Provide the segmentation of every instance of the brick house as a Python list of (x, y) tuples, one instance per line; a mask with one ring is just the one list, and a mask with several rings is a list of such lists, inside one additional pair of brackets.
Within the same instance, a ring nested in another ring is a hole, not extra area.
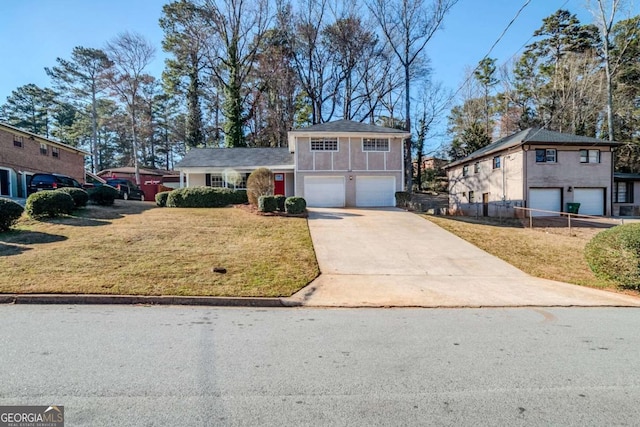
[(64, 174), (73, 177), (81, 183), (85, 182), (85, 156), (90, 155), (88, 152), (0, 122), (0, 196), (21, 197), (26, 197), (26, 188), (32, 175), (39, 172)]

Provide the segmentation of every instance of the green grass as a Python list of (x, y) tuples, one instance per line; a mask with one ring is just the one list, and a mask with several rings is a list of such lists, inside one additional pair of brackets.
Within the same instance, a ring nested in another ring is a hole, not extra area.
[[(40, 222), (22, 218), (14, 231), (0, 233), (0, 293), (75, 293), (163, 295), (253, 296), (271, 297), (291, 295), (314, 279), (319, 273), (306, 220), (302, 218), (270, 217), (258, 216), (238, 208), (199, 209), (156, 208), (153, 204), (118, 200), (113, 207), (89, 206), (74, 216)], [(227, 274), (213, 273), (213, 267), (226, 268)]]

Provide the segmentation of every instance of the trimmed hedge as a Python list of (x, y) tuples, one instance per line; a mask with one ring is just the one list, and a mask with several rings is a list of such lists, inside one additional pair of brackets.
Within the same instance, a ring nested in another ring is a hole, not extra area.
[(395, 193), (396, 207), (407, 207), (408, 204), (411, 200), (411, 194), (407, 192), (401, 191)]
[(306, 200), (301, 197), (288, 197), (285, 202), (285, 209), (286, 213), (291, 214), (299, 215), (304, 213), (306, 208)]
[(100, 186), (88, 189), (87, 192), (89, 196), (89, 201), (95, 204), (103, 206), (109, 206), (114, 204), (114, 200), (119, 196), (118, 190), (108, 185)]
[(6, 231), (10, 229), (17, 221), (21, 216), (24, 210), (22, 206), (12, 200), (5, 198), (0, 198), (0, 231)]
[(167, 197), (166, 203), (166, 207), (196, 208), (207, 208), (224, 207), (233, 204), (237, 204), (246, 203), (246, 192), (232, 190), (224, 188), (202, 187), (189, 187), (172, 190)]
[(156, 194), (155, 197), (156, 205), (160, 207), (166, 207), (167, 199), (171, 191), (164, 191)]
[(72, 198), (74, 202), (76, 208), (84, 207), (88, 204), (89, 197), (88, 193), (84, 190), (79, 188), (71, 187), (64, 187), (56, 190), (62, 192), (69, 194)]
[(585, 257), (589, 266), (596, 276), (600, 278), (615, 281), (619, 286), (630, 289), (640, 290), (640, 223), (634, 223), (617, 226), (601, 232), (592, 238), (585, 248)]
[(285, 212), (285, 208), (286, 196), (282, 195), (276, 195), (275, 197), (274, 195), (277, 205), (277, 207), (278, 211), (283, 212)]
[(31, 194), (27, 199), (25, 209), (26, 213), (32, 218), (36, 219), (46, 217), (56, 217), (62, 215), (67, 215), (73, 212), (75, 205), (72, 197), (67, 193), (55, 190), (45, 190)]
[(278, 209), (278, 205), (276, 200), (274, 196), (260, 196), (258, 200), (258, 210), (261, 212), (274, 212)]

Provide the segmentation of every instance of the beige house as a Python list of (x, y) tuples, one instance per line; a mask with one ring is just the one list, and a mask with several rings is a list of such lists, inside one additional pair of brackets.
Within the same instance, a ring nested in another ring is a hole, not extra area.
[(181, 181), (187, 186), (209, 186), (242, 189), (246, 187), (246, 179), (251, 172), (260, 167), (266, 167), (274, 172), (274, 193), (289, 196), (297, 196), (305, 198), (309, 207), (340, 207), (349, 206), (372, 207), (395, 206), (395, 192), (404, 190), (403, 140), (411, 136), (405, 131), (343, 120), (316, 125), (288, 132), (288, 148), (207, 148), (190, 150), (175, 168), (181, 175)]
[(483, 216), (517, 216), (513, 206), (532, 208), (532, 216), (557, 216), (559, 212), (567, 211), (568, 203), (580, 203), (579, 213), (590, 215), (611, 215), (613, 196), (613, 152), (618, 143), (587, 137), (565, 134), (542, 129), (527, 129), (499, 140), (465, 157), (446, 166), (449, 183), (449, 203), (452, 213)]

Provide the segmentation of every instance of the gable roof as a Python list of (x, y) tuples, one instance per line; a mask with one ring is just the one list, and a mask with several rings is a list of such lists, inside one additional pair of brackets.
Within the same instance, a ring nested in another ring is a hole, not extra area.
[(227, 168), (248, 169), (252, 169), (260, 167), (294, 169), (294, 155), (290, 153), (288, 148), (278, 148), (260, 147), (258, 148), (194, 148), (188, 151), (181, 161), (176, 164), (174, 169), (179, 170), (186, 168), (209, 168), (222, 169)]
[(409, 134), (407, 131), (358, 122), (347, 120), (338, 120), (336, 121), (328, 122), (314, 125), (304, 128), (296, 129), (290, 132), (299, 133), (313, 132), (326, 133), (367, 133), (390, 134), (399, 134), (397, 135)]
[(8, 131), (14, 133), (18, 133), (28, 137), (30, 139), (35, 140), (60, 147), (65, 149), (71, 151), (84, 155), (91, 155), (91, 153), (87, 151), (52, 139), (30, 132), (13, 126), (6, 123), (0, 122), (0, 128), (4, 128)]
[(537, 128), (529, 128), (496, 141), (472, 153), (468, 156), (462, 159), (452, 162), (445, 167), (448, 168), (479, 158), (508, 149), (532, 143), (551, 145), (575, 145), (598, 146), (616, 146), (620, 143), (590, 137), (563, 133)]

